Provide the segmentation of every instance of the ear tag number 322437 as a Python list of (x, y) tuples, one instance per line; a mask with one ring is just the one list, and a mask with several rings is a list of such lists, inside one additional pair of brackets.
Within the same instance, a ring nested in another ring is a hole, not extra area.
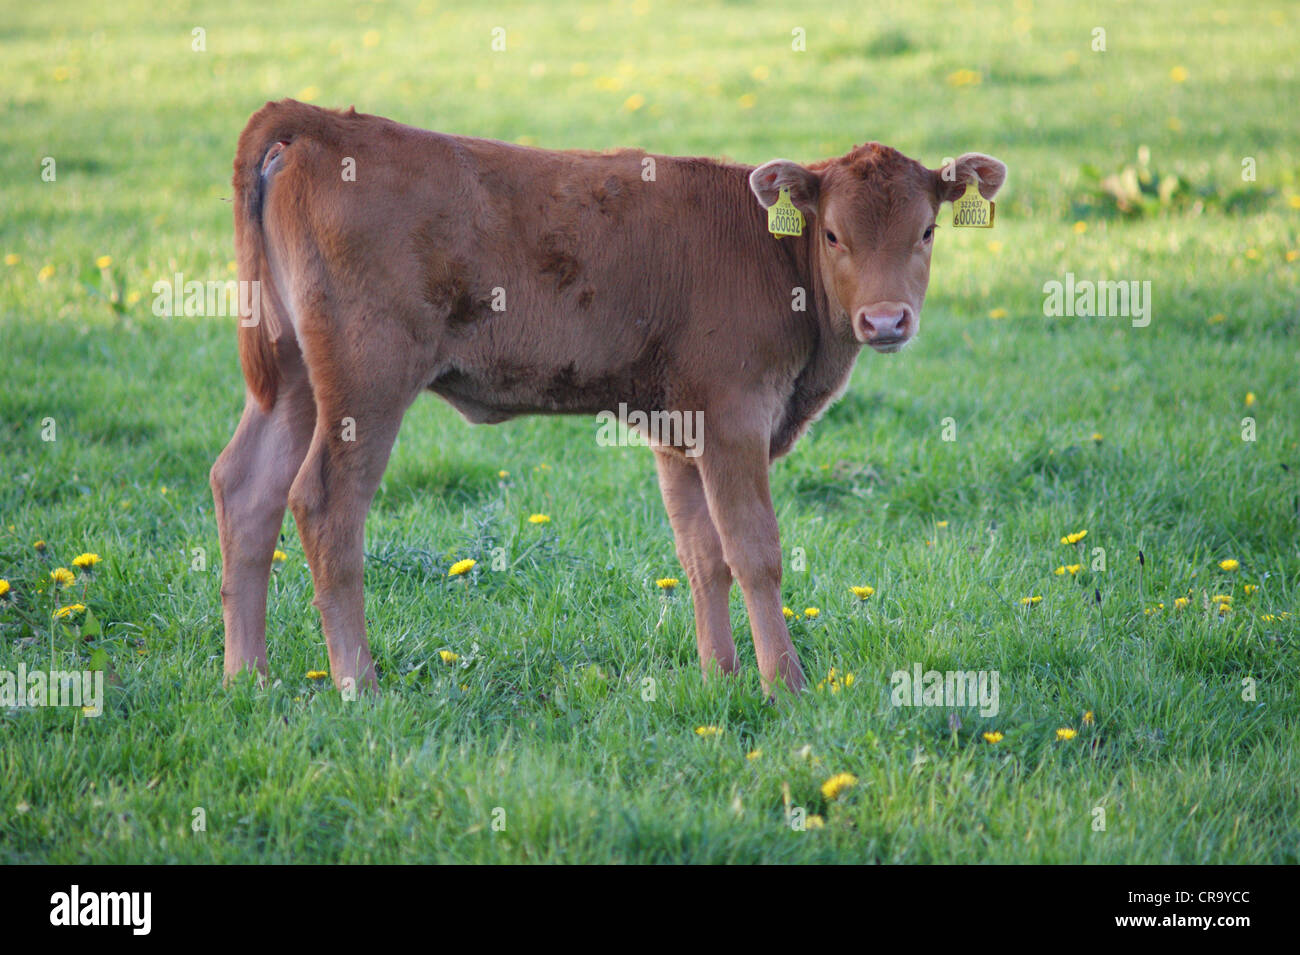
[(954, 202), (954, 214), (953, 227), (993, 228), (995, 204), (983, 198), (974, 182), (968, 182), (964, 194)]
[(788, 189), (779, 189), (779, 194), (776, 202), (768, 208), (768, 226), (769, 232), (778, 237), (785, 236), (798, 236), (802, 234), (805, 222), (803, 214), (793, 203), (790, 198)]

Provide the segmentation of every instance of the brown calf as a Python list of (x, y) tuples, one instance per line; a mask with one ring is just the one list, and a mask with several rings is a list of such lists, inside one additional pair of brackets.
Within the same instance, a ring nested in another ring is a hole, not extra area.
[[(236, 241), (240, 280), (259, 283), (258, 314), (241, 315), (240, 354), (249, 394), (239, 427), (210, 475), (221, 539), (226, 677), (251, 667), (265, 674), (267, 580), (286, 502), (293, 512), (311, 569), (334, 679), (339, 688), (376, 686), (363, 613), (363, 525), (406, 408), (425, 390), (442, 395), (471, 422), (500, 422), (519, 414), (590, 414), (618, 409), (702, 414), (699, 448), (662, 436), (654, 449), (661, 490), (692, 592), (701, 665), (730, 673), (738, 667), (727, 605), (733, 579), (743, 589), (764, 689), (802, 689), (805, 678), (781, 612), (782, 556), (767, 470), (844, 388), (862, 345), (893, 352), (915, 335), (926, 291), (936, 210), (972, 182), (990, 199), (1004, 181), (1004, 164), (981, 154), (965, 154), (941, 174), (875, 142), (807, 167), (780, 159), (755, 167), (638, 152), (559, 152), (423, 131), (371, 115), (329, 111), (288, 100), (258, 110), (240, 136), (234, 169)], [(801, 236), (778, 239), (769, 233), (765, 213), (784, 189), (807, 220)]]

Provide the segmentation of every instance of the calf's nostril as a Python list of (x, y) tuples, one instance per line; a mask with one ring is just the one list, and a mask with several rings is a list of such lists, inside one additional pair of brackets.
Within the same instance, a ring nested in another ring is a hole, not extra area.
[(887, 304), (873, 307), (864, 307), (855, 314), (857, 335), (863, 342), (887, 342), (908, 337), (911, 320), (911, 309), (905, 305), (897, 306)]

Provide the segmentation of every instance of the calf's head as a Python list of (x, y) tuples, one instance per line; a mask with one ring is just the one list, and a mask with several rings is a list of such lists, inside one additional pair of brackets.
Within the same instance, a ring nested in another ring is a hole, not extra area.
[(897, 351), (917, 333), (929, 272), (937, 215), (941, 202), (957, 200), (973, 181), (985, 199), (992, 199), (1005, 180), (1006, 166), (996, 158), (969, 152), (941, 169), (931, 170), (891, 148), (871, 143), (857, 147), (847, 155), (805, 167), (787, 160), (775, 159), (758, 167), (750, 175), (750, 186), (764, 208), (774, 205), (783, 189), (805, 216), (820, 275), (830, 306), (832, 320), (841, 333), (882, 352)]

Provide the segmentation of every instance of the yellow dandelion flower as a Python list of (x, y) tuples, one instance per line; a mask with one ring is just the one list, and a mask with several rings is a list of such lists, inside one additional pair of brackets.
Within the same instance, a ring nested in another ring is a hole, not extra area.
[(855, 676), (851, 673), (840, 674), (833, 666), (828, 672), (827, 677), (818, 683), (816, 688), (819, 692), (828, 688), (833, 694), (838, 693), (842, 689), (852, 686), (855, 681)]
[(1271, 613), (1267, 613), (1259, 616), (1259, 619), (1264, 622), (1273, 622), (1278, 619), (1276, 615)]
[(102, 255), (96, 259), (95, 263), (98, 268), (102, 270), (107, 269), (111, 266), (113, 261), (111, 256), (107, 255)]
[(824, 797), (829, 800), (835, 800), (845, 791), (857, 784), (858, 778), (852, 774), (845, 772), (830, 777), (821, 785), (821, 791)]
[(745, 93), (737, 101), (740, 108), (746, 110), (751, 109), (756, 105), (757, 99), (754, 93)]
[(949, 521), (945, 520), (936, 522), (936, 527), (940, 529), (947, 528), (949, 525)]
[(639, 110), (644, 106), (646, 101), (644, 96), (638, 93), (634, 93), (625, 100), (622, 107), (625, 111), (631, 112), (635, 112)]
[(328, 670), (309, 670), (306, 674), (306, 678), (312, 680), (318, 680), (326, 678), (329, 676)]
[(807, 607), (804, 612), (805, 616), (809, 618), (814, 618), (820, 615), (820, 609), (816, 607)]
[(1073, 223), (1072, 229), (1075, 234), (1082, 234), (1086, 233), (1088, 226), (1086, 221), (1079, 220)]
[(276, 549), (273, 553), (273, 562), (280, 563), (287, 561), (287, 555), (283, 550)]
[(1239, 560), (1234, 559), (1225, 559), (1227, 560), (1220, 561), (1218, 565), (1221, 569), (1227, 572), (1234, 572), (1238, 570), (1240, 566)]
[(760, 758), (763, 754), (762, 748), (757, 748), (746, 753), (746, 759), (749, 761), (754, 761)]
[(1188, 71), (1181, 65), (1172, 68), (1169, 75), (1171, 80), (1176, 83), (1182, 83), (1186, 81), (1188, 77)]
[(1099, 443), (1103, 441), (1103, 436), (1101, 432), (1095, 432), (1091, 434), (1091, 439), (1095, 442)]
[(865, 600), (875, 593), (875, 589), (867, 584), (863, 586), (850, 586), (851, 592), (861, 600)]
[(1059, 576), (1064, 576), (1066, 572), (1066, 568), (1065, 565), (1061, 565), (1053, 571), (1054, 575)]
[(0, 578), (0, 599), (8, 595), (12, 588), (10, 582), (6, 579)]
[(1088, 532), (1086, 529), (1065, 535), (1061, 539), (1061, 544), (1072, 545), (1078, 543), (1087, 536)]
[(13, 266), (19, 264), (21, 260), (20, 256), (14, 253), (10, 253), (5, 255), (4, 261), (7, 266)]
[(1245, 595), (1249, 596), (1254, 594), (1258, 589), (1258, 585), (1252, 584), (1247, 584), (1243, 587)]
[(131, 291), (126, 298), (126, 305), (134, 305), (140, 301), (141, 297), (141, 293), (138, 291)]
[(817, 814), (812, 814), (807, 817), (805, 821), (805, 828), (809, 830), (825, 828), (825, 822), (822, 816)]
[(448, 577), (460, 576), (466, 573), (476, 566), (477, 561), (473, 559), (464, 559), (454, 563), (449, 569)]
[(1042, 595), (1034, 595), (1020, 598), (1020, 603), (1023, 605), (1035, 605), (1042, 601)]
[(79, 602), (59, 608), (54, 611), (54, 616), (59, 619), (66, 619), (74, 615), (84, 612), (87, 608)]
[(439, 657), (444, 664), (450, 665), (456, 663), (459, 659), (459, 655), (452, 651), (444, 649), (439, 651)]
[[(1288, 250), (1284, 256), (1286, 262), (1291, 263), (1300, 260), (1300, 250)], [(1300, 208), (1300, 205), (1296, 205), (1295, 208)]]
[(50, 572), (50, 577), (55, 583), (66, 587), (71, 585), (75, 580), (75, 576), (70, 570), (61, 567)]
[(796, 616), (794, 611), (788, 606), (782, 606), (782, 614), (787, 620), (792, 619)]
[(1154, 615), (1164, 608), (1164, 604), (1159, 602), (1156, 606), (1149, 607), (1144, 610), (1144, 615)]
[(381, 36), (378, 30), (371, 29), (367, 31), (363, 34), (362, 41), (364, 47), (369, 48), (374, 48), (379, 44)]
[(712, 737), (720, 735), (723, 731), (722, 728), (714, 725), (704, 725), (696, 727), (695, 734), (701, 737)]
[(39, 552), (42, 552), (46, 550), (47, 546), (46, 542), (42, 539), (43, 540), (38, 540), (33, 543), (33, 548)]
[(994, 254), (999, 254), (1003, 248), (1003, 242), (996, 240), (992, 240), (987, 243), (987, 247), (990, 252)]
[(677, 587), (680, 582), (678, 578), (670, 577), (656, 579), (656, 586), (662, 590), (669, 591)]
[(1093, 725), (1095, 721), (1093, 711), (1089, 710), (1084, 713), (1082, 717), (1082, 721), (1084, 725)]
[(1072, 728), (1066, 727), (1056, 729), (1056, 740), (1067, 741), (1077, 737), (1077, 731)]
[(509, 477), (510, 472), (506, 470), (498, 470), (498, 478), (503, 479)]
[(83, 553), (74, 558), (72, 562), (75, 566), (81, 569), (90, 569), (100, 562), (101, 558), (97, 553)]
[(999, 731), (989, 731), (982, 734), (982, 738), (987, 742), (991, 744), (995, 744), (999, 742), (1004, 738), (1004, 734)]
[(982, 80), (982, 76), (979, 72), (968, 69), (959, 69), (950, 74), (947, 78), (947, 83), (952, 86), (957, 87), (961, 87), (979, 85)]
[(296, 98), (301, 101), (306, 102), (311, 102), (319, 96), (319, 88), (313, 85), (309, 85), (298, 92)]
[(42, 282), (46, 282), (54, 276), (56, 270), (53, 265), (47, 264), (38, 271), (38, 280)]
[(548, 515), (540, 513), (536, 513), (529, 516), (528, 521), (529, 523), (537, 525), (550, 523), (551, 519)]
[(1174, 609), (1179, 610), (1187, 606), (1189, 602), (1189, 599), (1185, 597), (1180, 597), (1175, 599), (1174, 604)]

